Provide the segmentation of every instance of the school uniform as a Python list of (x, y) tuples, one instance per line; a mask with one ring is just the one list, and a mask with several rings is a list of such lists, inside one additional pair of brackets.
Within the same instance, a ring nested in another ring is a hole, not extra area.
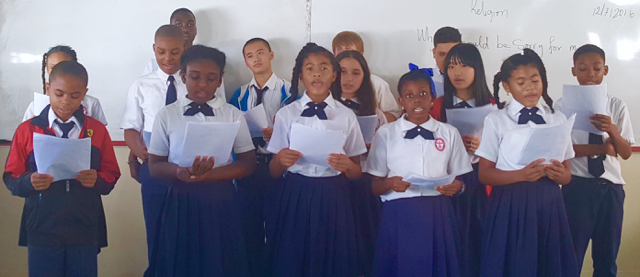
[[(166, 180), (171, 184), (162, 213), (162, 220), (157, 237), (157, 246), (152, 255), (155, 265), (155, 276), (250, 276), (246, 251), (242, 234), (240, 215), (240, 209), (238, 205), (232, 180), (190, 183), (179, 180)], [(154, 124), (149, 152), (152, 155), (168, 157), (168, 162), (178, 164), (182, 156), (182, 149), (188, 122), (241, 122), (240, 128), (234, 140), (233, 152), (237, 154), (254, 150), (249, 134), (247, 125), (241, 112), (221, 99), (215, 98), (200, 106), (185, 97), (181, 97), (175, 102), (161, 109), (158, 113)], [(234, 162), (231, 154), (227, 160), (215, 160), (214, 169)]]
[[(100, 248), (107, 246), (106, 222), (101, 197), (110, 193), (120, 175), (119, 169), (110, 137), (104, 125), (95, 119), (85, 116), (83, 108), (78, 109), (67, 122), (62, 122), (48, 106), (39, 115), (19, 125), (15, 133), (3, 176), (4, 182), (13, 195), (26, 198), (20, 228), (19, 246), (27, 246), (29, 255), (29, 276), (97, 276), (97, 255)], [(90, 168), (97, 170), (97, 180), (92, 188), (84, 187), (79, 181), (72, 179), (55, 181), (46, 190), (36, 191), (30, 180), (31, 174), (37, 171), (33, 150), (33, 133), (43, 134), (72, 139), (91, 137), (91, 159)]]
[[(372, 193), (371, 188), (372, 177), (368, 174), (364, 172), (362, 176), (359, 180), (350, 180), (350, 195), (356, 228), (356, 236), (358, 255), (358, 276), (370, 276), (371, 272), (375, 244), (375, 240), (377, 236), (380, 220), (380, 213), (382, 205), (380, 197)], [(343, 104), (358, 114), (361, 104), (356, 97), (351, 99), (342, 98)], [(380, 109), (376, 109), (375, 114), (378, 119), (376, 130), (382, 125), (387, 123), (386, 117)], [(360, 162), (362, 166), (366, 163), (366, 155), (360, 155)]]
[[(245, 235), (245, 241), (249, 255), (253, 276), (261, 276), (264, 272), (264, 266), (265, 228), (270, 228), (274, 220), (264, 220), (272, 217), (276, 194), (277, 179), (270, 177), (269, 164), (272, 158), (272, 154), (266, 150), (266, 144), (261, 133), (252, 135), (253, 144), (256, 149), (257, 165), (256, 170), (249, 176), (237, 180), (238, 192), (243, 210), (243, 231)], [(291, 84), (285, 80), (278, 78), (274, 73), (263, 86), (259, 87), (255, 79), (236, 90), (230, 100), (230, 104), (245, 112), (261, 104), (263, 105), (269, 126), (272, 127), (277, 111), (289, 101)]]
[[(181, 78), (179, 72), (172, 75), (169, 75), (159, 69), (153, 73), (140, 77), (131, 85), (120, 127), (125, 130), (132, 129), (140, 132), (147, 148), (149, 147), (154, 121), (157, 113), (166, 105), (186, 97), (187, 93), (186, 87)], [(144, 276), (149, 276), (149, 271), (153, 264), (151, 258), (156, 239), (157, 230), (160, 223), (159, 219), (170, 183), (165, 180), (151, 177), (147, 162), (143, 163), (138, 173), (138, 177), (141, 182), (141, 190), (148, 248), (149, 266)]]
[[(481, 243), (482, 233), (482, 222), (484, 221), (487, 198), (491, 188), (484, 185), (479, 181), (478, 174), (478, 167), (479, 157), (472, 152), (467, 152), (474, 171), (462, 175), (461, 177), (466, 189), (452, 197), (452, 201), (459, 223), (461, 239), (461, 266), (462, 276), (478, 276), (480, 269)], [(442, 113), (444, 97), (438, 97), (434, 102), (430, 115), (435, 119), (439, 121), (446, 122), (446, 120), (442, 120)], [(476, 102), (474, 98), (467, 101), (461, 99), (454, 95), (452, 109), (465, 108), (476, 108)], [(493, 99), (490, 104), (494, 104)]]
[[(382, 216), (374, 258), (373, 276), (460, 276), (458, 258), (458, 227), (450, 196), (429, 196), (428, 192), (419, 186), (411, 186), (404, 192), (391, 191), (381, 196), (383, 203)], [(449, 175), (462, 175), (472, 170), (460, 135), (454, 127), (437, 121), (431, 118), (419, 126), (409, 121), (404, 116), (396, 121), (382, 126), (375, 135), (365, 166), (365, 171), (374, 176), (387, 178), (415, 173), (430, 178), (437, 178)]]
[[(100, 103), (98, 99), (94, 97), (86, 94), (82, 104), (84, 115), (92, 117), (103, 123), (106, 126), (108, 123)], [(28, 120), (34, 117), (36, 114), (36, 112), (39, 113), (42, 111), (34, 111), (34, 105), (33, 100), (29, 105), (23, 117), (23, 122)]]
[[(578, 264), (578, 269), (581, 270), (588, 243), (592, 239), (592, 252), (594, 276), (616, 276), (617, 272), (616, 260), (621, 240), (623, 209), (625, 194), (623, 187), (626, 181), (622, 178), (621, 167), (617, 157), (606, 155), (594, 157), (576, 157), (571, 160), (572, 181), (562, 187), (563, 194)], [(622, 137), (631, 144), (635, 143), (631, 122), (627, 106), (622, 100), (607, 94), (606, 113), (617, 127)], [(579, 130), (571, 130), (572, 141), (573, 145), (602, 144), (609, 136), (606, 132), (602, 136)], [(562, 110), (562, 98), (554, 105), (558, 110)]]
[[(159, 70), (159, 67), (156, 59), (155, 58), (151, 58), (151, 60), (145, 67), (143, 71), (143, 76), (150, 74)], [(221, 99), (226, 102), (226, 95), (224, 83), (223, 79), (220, 87), (216, 90), (215, 95), (220, 99)]]
[(376, 75), (371, 74), (371, 82), (375, 93), (376, 101), (377, 99), (378, 108), (384, 112), (388, 112), (392, 114), (397, 118), (402, 114), (402, 112), (397, 102), (396, 98), (391, 91), (388, 83), (380, 77)]
[[(314, 165), (298, 160), (285, 174), (281, 191), (278, 198), (275, 229), (266, 231), (273, 231), (272, 240), (267, 242), (267, 251), (270, 276), (356, 276), (356, 253), (355, 228), (349, 195), (348, 181), (345, 175), (333, 168)], [(345, 135), (344, 153), (352, 158), (367, 152), (356, 116), (351, 110), (330, 96), (316, 106), (306, 94), (301, 98), (284, 107), (277, 113), (272, 137), (266, 150), (276, 154), (285, 148), (289, 148), (289, 140), (290, 128), (294, 122), (319, 130), (327, 130), (342, 131)]]
[[(543, 176), (539, 181), (517, 183), (493, 187), (487, 206), (486, 217), (483, 228), (482, 257), (480, 276), (578, 276), (578, 270), (563, 200), (560, 188), (556, 182)], [(525, 140), (514, 140), (513, 130), (541, 124), (558, 124), (566, 122), (566, 117), (560, 112), (552, 113), (550, 109), (540, 104), (530, 110), (513, 99), (507, 106), (500, 110), (490, 113), (485, 119), (482, 141), (475, 154), (496, 164), (496, 169), (507, 171), (519, 170), (525, 167), (517, 164), (520, 156), (520, 149), (524, 146)], [(574, 157), (574, 152), (571, 144), (567, 143), (563, 161)]]

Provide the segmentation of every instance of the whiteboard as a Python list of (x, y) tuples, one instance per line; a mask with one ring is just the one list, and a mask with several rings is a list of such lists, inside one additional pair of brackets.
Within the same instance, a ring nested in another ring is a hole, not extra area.
[(0, 125), (0, 139), (10, 139), (32, 97), (32, 91), (42, 91), (40, 75), (42, 53), (57, 44), (70, 44), (78, 53), (79, 61), (87, 67), (89, 74), (89, 94), (100, 99), (109, 123), (108, 128), (115, 141), (123, 138), (119, 125), (129, 87), (152, 57), (153, 34), (160, 25), (168, 23), (170, 13), (178, 7), (189, 7), (197, 16), (198, 35), (195, 42), (219, 48), (228, 55), (228, 63), (224, 78), (227, 95), (251, 79), (251, 72), (245, 67), (241, 52), (242, 46), (249, 38), (260, 36), (269, 40), (275, 53), (274, 72), (280, 77), (290, 80), (295, 57), (306, 41), (311, 40), (330, 49), (333, 36), (343, 30), (357, 31), (363, 38), (365, 43), (365, 55), (373, 73), (388, 81), (394, 93), (398, 78), (408, 70), (407, 65), (410, 61), (424, 67), (436, 67), (431, 54), (433, 33), (442, 26), (451, 26), (461, 29), (463, 41), (477, 44), (481, 52), (490, 84), (503, 59), (528, 45), (541, 54), (548, 72), (550, 96), (554, 99), (561, 97), (562, 84), (576, 84), (576, 79), (571, 76), (572, 54), (576, 47), (586, 43), (595, 43), (605, 50), (610, 71), (605, 78), (610, 93), (622, 99), (629, 107), (636, 137), (640, 138), (640, 109), (633, 108), (640, 100), (640, 0), (593, 1), (589, 0), (554, 1), (546, 0), (453, 0), (445, 1), (423, 0), (315, 0), (234, 0), (198, 1), (138, 0), (122, 1), (64, 0), (58, 1), (37, 0), (33, 1), (0, 1)]
[[(394, 91), (401, 75), (408, 71), (407, 63), (412, 62), (423, 67), (436, 67), (432, 54), (433, 44), (432, 37), (439, 27), (450, 26), (460, 29), (463, 41), (476, 44), (482, 54), (489, 85), (492, 91), (493, 75), (498, 71), (502, 61), (512, 54), (518, 53), (523, 46), (527, 45), (541, 55), (547, 69), (550, 96), (555, 100), (561, 97), (563, 84), (577, 84), (576, 78), (571, 75), (572, 57), (575, 48), (587, 43), (593, 43), (605, 49), (609, 73), (604, 80), (608, 85), (609, 93), (623, 100), (629, 108), (636, 138), (640, 140), (640, 109), (635, 107), (640, 104), (640, 0), (595, 1), (587, 0), (544, 1), (540, 0), (451, 0), (445, 1), (423, 0), (397, 0), (393, 1), (377, 0), (365, 1), (323, 0), (312, 2), (311, 40), (330, 47), (332, 40), (336, 33), (345, 30), (355, 31), (363, 37), (366, 58), (372, 72), (386, 80)], [(508, 98), (501, 87), (501, 99)]]
[(76, 51), (80, 62), (87, 68), (89, 79), (88, 94), (99, 98), (109, 123), (107, 127), (113, 140), (123, 140), (123, 132), (119, 128), (130, 85), (141, 75), (145, 66), (153, 56), (152, 44), (156, 28), (169, 23), (170, 14), (177, 8), (187, 7), (196, 14), (198, 32), (195, 42), (218, 48), (227, 55), (227, 64), (224, 77), (226, 91), (228, 96), (237, 88), (251, 80), (251, 72), (245, 67), (241, 48), (248, 39), (259, 36), (269, 41), (276, 56), (273, 62), (274, 71), (280, 78), (290, 79), (293, 65), (297, 53), (306, 42), (308, 34), (306, 2), (297, 0), (222, 0), (210, 1), (128, 0), (124, 1), (66, 0), (0, 1), (0, 100), (0, 139), (10, 140), (35, 92), (41, 92), (41, 57), (49, 48), (59, 44), (72, 46)]

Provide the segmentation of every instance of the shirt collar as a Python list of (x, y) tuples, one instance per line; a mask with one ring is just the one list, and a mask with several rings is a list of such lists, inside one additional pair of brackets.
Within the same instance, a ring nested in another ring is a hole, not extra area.
[(55, 120), (59, 120), (62, 123), (67, 123), (73, 121), (78, 128), (82, 128), (82, 124), (80, 124), (80, 121), (74, 116), (73, 116), (68, 120), (65, 122), (64, 122), (60, 119), (59, 119), (51, 107), (49, 110), (48, 118), (49, 122), (49, 127), (52, 128), (54, 127), (55, 121)]
[[(358, 97), (353, 97), (355, 98), (348, 99), (354, 102), (359, 104), (360, 103), (357, 98)], [(343, 101), (347, 100), (347, 98), (343, 97), (341, 97), (342, 102)]]
[[(214, 98), (206, 102), (210, 107), (214, 109), (218, 109), (222, 107), (222, 106), (226, 103), (220, 99), (222, 98), (215, 97)], [(193, 102), (193, 101), (186, 96), (183, 98), (181, 98), (180, 102), (180, 106), (186, 109), (190, 107), (189, 104)]]
[[(333, 97), (331, 92), (323, 102), (327, 103), (328, 107), (334, 108), (338, 106), (337, 105), (336, 101)], [(305, 90), (305, 92), (303, 96), (300, 100), (301, 106), (303, 110), (305, 108), (307, 103), (312, 102), (313, 102), (307, 94)]]
[[(520, 103), (514, 99), (513, 98), (507, 106), (507, 110), (508, 114), (514, 118), (518, 118), (520, 112), (524, 106)], [(540, 102), (535, 106), (538, 108), (537, 114), (541, 115), (545, 115), (546, 111)]]
[(260, 89), (264, 87), (265, 86), (266, 86), (270, 89), (268, 90), (274, 90), (276, 85), (277, 77), (274, 72), (263, 86), (263, 87), (259, 87), (256, 81), (255, 76), (252, 79), (249, 85), (249, 89), (250, 88), (253, 86), (260, 88)]
[[(168, 82), (169, 74), (168, 74), (161, 70), (163, 69), (158, 68), (156, 71), (161, 80), (167, 84), (168, 84)], [(179, 71), (174, 74), (171, 75), (174, 76), (175, 82), (181, 83), (182, 81), (180, 74), (180, 71)]]
[[(453, 98), (453, 105), (455, 105), (459, 103), (465, 101), (454, 95)], [(476, 103), (475, 98), (473, 98), (471, 99), (466, 101), (470, 106), (475, 107), (476, 107)]]
[[(417, 125), (411, 122), (406, 119), (406, 115), (402, 115), (400, 119), (398, 119), (398, 123), (401, 130), (402, 131), (407, 131), (412, 129), (416, 127)], [(437, 124), (436, 120), (431, 117), (430, 117), (428, 121), (420, 125), (423, 128), (432, 132), (436, 132), (438, 128), (439, 125)]]

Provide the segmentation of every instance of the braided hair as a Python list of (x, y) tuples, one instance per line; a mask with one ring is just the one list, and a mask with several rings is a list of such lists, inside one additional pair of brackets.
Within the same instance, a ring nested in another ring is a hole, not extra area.
[(539, 55), (534, 51), (528, 48), (525, 48), (522, 53), (512, 55), (503, 62), (498, 73), (494, 77), (493, 87), (494, 89), (494, 99), (500, 110), (505, 106), (499, 100), (499, 88), (501, 82), (507, 82), (511, 76), (512, 72), (521, 66), (533, 66), (537, 67), (541, 77), (543, 88), (542, 97), (552, 112), (554, 112), (553, 105), (553, 101), (548, 94), (548, 81), (545, 67)]
[(287, 105), (298, 99), (299, 94), (299, 90), (298, 88), (300, 76), (302, 73), (302, 68), (307, 57), (311, 54), (321, 54), (325, 56), (330, 60), (333, 70), (336, 74), (336, 78), (331, 87), (331, 93), (334, 99), (340, 100), (341, 92), (341, 71), (340, 66), (336, 59), (330, 51), (309, 41), (301, 50), (295, 60), (295, 64), (293, 70), (291, 82), (291, 96)]
[(73, 61), (77, 62), (77, 56), (75, 50), (74, 51), (71, 47), (64, 45), (57, 45), (57, 46), (50, 48), (47, 52), (43, 54), (42, 63), (41, 75), (43, 87), (43, 94), (45, 94), (46, 88), (46, 82), (45, 75), (48, 57), (52, 54), (60, 52), (65, 54), (69, 56), (72, 60)]

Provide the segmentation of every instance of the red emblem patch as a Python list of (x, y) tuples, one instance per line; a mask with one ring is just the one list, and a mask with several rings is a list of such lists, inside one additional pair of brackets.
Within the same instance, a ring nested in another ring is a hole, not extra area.
[(443, 152), (445, 148), (445, 141), (441, 138), (439, 138), (435, 140), (435, 146), (437, 150)]

